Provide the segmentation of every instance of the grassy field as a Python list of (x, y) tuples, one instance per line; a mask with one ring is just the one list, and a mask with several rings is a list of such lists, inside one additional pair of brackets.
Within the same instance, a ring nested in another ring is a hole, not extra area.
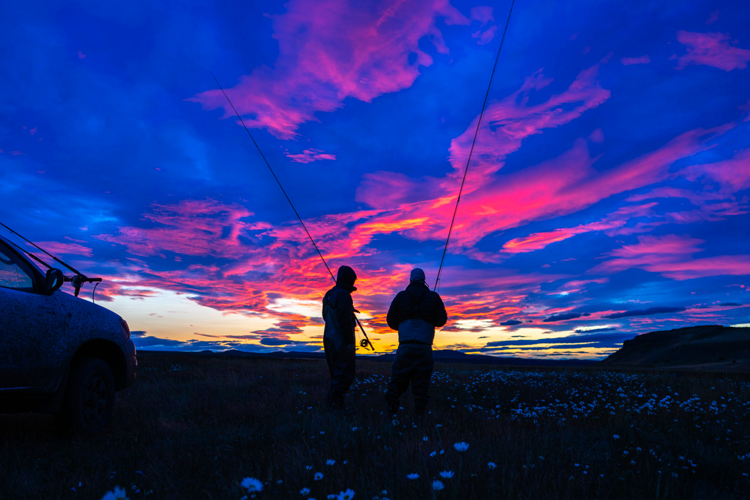
[[(689, 376), (585, 370), (504, 370), (489, 366), (438, 364), (433, 379), (433, 400), (424, 423), (412, 423), (410, 394), (403, 403), (404, 409), (395, 422), (385, 414), (382, 395), (390, 368), (386, 362), (360, 361), (349, 403), (357, 413), (346, 416), (332, 414), (324, 406), (328, 375), (324, 361), (257, 360), (176, 355), (141, 355), (138, 380), (134, 386), (118, 395), (115, 417), (107, 433), (93, 439), (58, 434), (49, 415), (0, 415), (0, 499), (100, 499), (117, 485), (125, 489), (130, 499), (239, 499), (250, 494), (240, 485), (245, 477), (260, 479), (263, 489), (255, 498), (330, 498), (350, 488), (358, 499), (462, 498), (521, 499), (656, 499), (660, 498), (701, 499), (748, 498), (750, 488), (750, 383), (746, 378), (703, 375)], [(462, 453), (453, 445), (461, 441), (469, 445)]]

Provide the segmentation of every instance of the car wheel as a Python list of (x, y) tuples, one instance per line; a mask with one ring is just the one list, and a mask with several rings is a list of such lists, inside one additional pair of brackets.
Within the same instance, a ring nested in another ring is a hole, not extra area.
[(80, 433), (93, 435), (101, 431), (108, 423), (113, 412), (115, 396), (114, 382), (110, 367), (103, 360), (96, 358), (85, 358), (75, 363), (70, 372), (64, 398), (60, 410), (56, 415), (56, 419), (63, 428)]

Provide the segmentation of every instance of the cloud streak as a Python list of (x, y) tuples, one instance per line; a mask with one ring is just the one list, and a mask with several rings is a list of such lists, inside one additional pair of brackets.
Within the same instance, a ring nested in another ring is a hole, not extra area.
[(730, 35), (725, 33), (695, 33), (682, 30), (677, 33), (677, 40), (686, 47), (687, 53), (679, 57), (677, 69), (683, 69), (689, 65), (706, 65), (727, 71), (738, 69), (745, 69), (750, 59), (750, 50), (732, 46), (731, 43), (738, 43), (731, 39)]
[[(237, 85), (227, 89), (227, 93), (249, 127), (265, 128), (277, 138), (288, 139), (294, 138), (300, 125), (305, 122), (318, 120), (316, 113), (333, 111), (342, 107), (346, 97), (370, 103), (378, 96), (409, 88), (419, 75), (419, 66), (430, 66), (434, 60), (418, 44), (425, 36), (439, 54), (448, 54), (449, 50), (435, 22), (439, 19), (447, 25), (467, 25), (470, 21), (446, 0), (417, 0), (410, 2), (387, 0), (367, 8), (357, 3), (344, 0), (289, 0), (285, 14), (271, 16), (274, 32), (273, 36), (279, 47), (279, 56), (273, 68), (263, 66), (242, 77)], [(187, 100), (199, 103), (206, 109), (224, 109), (226, 118), (234, 115), (219, 89), (200, 93)]]

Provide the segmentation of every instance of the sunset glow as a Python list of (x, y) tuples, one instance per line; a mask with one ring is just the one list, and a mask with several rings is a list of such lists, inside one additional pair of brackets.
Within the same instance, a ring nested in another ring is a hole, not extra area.
[[(96, 301), (127, 318), (139, 349), (283, 351), (322, 351), (321, 298), (333, 282), (261, 158), (208, 72), (216, 74), (295, 204), (332, 270), (348, 264), (359, 274), (353, 301), (378, 352), (394, 350), (398, 337), (384, 322), (391, 299), (408, 284), (409, 270), (421, 266), (433, 285), (510, 2), (292, 0), (162, 8), (140, 0), (124, 6), (12, 6), (8, 17), (19, 20), (3, 29), (3, 118), (0, 130), (0, 220), (91, 276), (103, 276)], [(749, 3), (696, 1), (686, 4), (643, 5), (590, 2), (573, 11), (555, 3), (516, 3), (468, 174), (438, 289), (448, 309), (449, 323), (436, 334), (436, 348), (505, 356), (600, 359), (640, 332), (702, 324), (750, 323), (750, 64)]]

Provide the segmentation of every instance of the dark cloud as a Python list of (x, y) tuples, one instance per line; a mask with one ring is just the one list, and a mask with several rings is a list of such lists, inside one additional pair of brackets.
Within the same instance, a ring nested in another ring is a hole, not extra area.
[[(570, 335), (565, 337), (536, 339), (516, 340), (489, 342), (484, 346), (487, 348), (507, 348), (517, 346), (527, 346), (541, 344), (585, 344), (589, 343), (606, 344), (606, 346), (618, 345), (627, 340), (633, 338), (632, 334), (619, 332), (615, 333), (595, 333), (584, 335)], [(603, 346), (599, 344), (597, 347)]]
[(578, 313), (566, 313), (564, 314), (554, 315), (544, 319), (543, 322), (554, 322), (567, 320), (580, 318), (584, 314)]
[(276, 326), (263, 330), (259, 330), (253, 331), (253, 333), (265, 335), (290, 334), (297, 334), (302, 333), (302, 329), (294, 324), (286, 322), (281, 322)]
[(307, 342), (295, 341), (276, 338), (268, 337), (260, 340), (261, 345), (271, 346), (294, 345), (307, 345)]
[(628, 317), (643, 316), (653, 315), (657, 314), (681, 312), (687, 309), (684, 307), (651, 307), (646, 309), (634, 310), (617, 313), (605, 317), (608, 319), (615, 319)]
[(147, 334), (147, 332), (142, 330), (135, 330), (130, 332), (131, 336), (131, 337), (138, 336), (143, 336)]
[(522, 321), (518, 320), (510, 319), (512, 320), (503, 321), (505, 322), (500, 323), (500, 326), (512, 326), (524, 323)]

